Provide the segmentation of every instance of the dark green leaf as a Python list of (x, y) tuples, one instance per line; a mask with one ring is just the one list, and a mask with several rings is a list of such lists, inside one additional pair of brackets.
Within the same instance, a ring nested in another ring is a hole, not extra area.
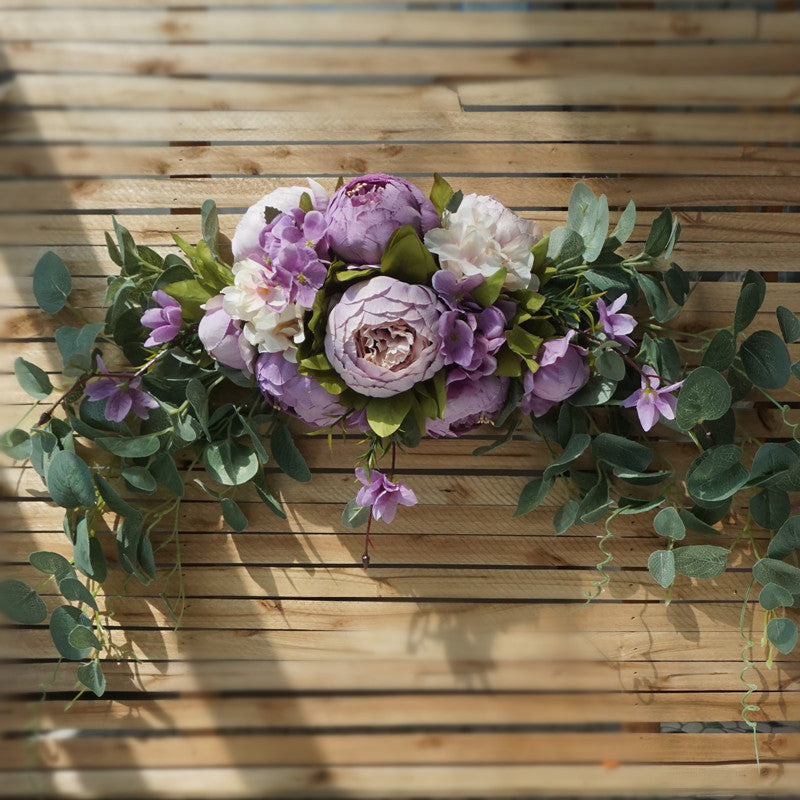
[(41, 623), (47, 617), (47, 607), (38, 593), (25, 582), (13, 579), (7, 579), (0, 582), (0, 611), (13, 621), (21, 624), (32, 625)]
[(544, 471), (542, 477), (546, 480), (555, 476), (561, 473), (584, 452), (591, 443), (591, 437), (587, 434), (576, 433), (572, 436), (561, 454), (550, 463)]
[(764, 300), (766, 292), (766, 284), (762, 276), (753, 270), (749, 270), (743, 280), (734, 316), (734, 334), (738, 333), (746, 328), (754, 319)]
[(77, 648), (70, 644), (69, 637), (75, 627), (79, 625), (91, 629), (92, 625), (88, 617), (77, 608), (65, 605), (57, 607), (52, 613), (49, 626), (52, 639), (60, 655), (66, 659), (75, 660), (83, 660), (89, 656), (93, 648), (88, 647), (82, 648)]
[(670, 239), (673, 223), (671, 211), (665, 208), (653, 222), (644, 247), (644, 252), (651, 256), (656, 257), (663, 253)]
[(148, 468), (151, 474), (159, 485), (178, 497), (183, 497), (185, 489), (183, 480), (180, 473), (177, 468), (173, 459), (168, 453), (159, 453), (151, 462)]
[(687, 509), (680, 509), (678, 513), (681, 519), (685, 524), (688, 529), (698, 533), (718, 536), (721, 532), (719, 531)]
[(782, 336), (786, 343), (795, 343), (800, 337), (800, 321), (792, 311), (784, 306), (781, 305), (777, 307), (776, 312)]
[(709, 344), (702, 358), (702, 365), (710, 368), (719, 372), (723, 372), (731, 366), (734, 360), (736, 353), (736, 342), (732, 333), (726, 329), (721, 329), (715, 335)]
[(615, 350), (611, 349), (605, 349), (598, 354), (596, 358), (595, 365), (598, 373), (609, 380), (615, 381), (619, 381), (624, 378), (626, 369), (624, 360), (620, 354)]
[(792, 620), (785, 618), (774, 618), (769, 621), (766, 630), (767, 637), (772, 645), (781, 653), (786, 654), (792, 651), (798, 640), (798, 630), (796, 625)]
[(545, 498), (553, 485), (553, 480), (542, 477), (537, 477), (526, 484), (521, 491), (517, 507), (514, 513), (515, 517), (524, 515), (538, 507)]
[(87, 507), (93, 506), (95, 502), (95, 493), (90, 470), (84, 461), (74, 453), (67, 451), (58, 451), (52, 458), (47, 474), (46, 481), (47, 487), (54, 502), (59, 505), (66, 508)]
[(767, 551), (768, 558), (776, 559), (782, 559), (789, 555), (793, 550), (800, 550), (800, 517), (794, 516), (786, 520), (772, 539), (769, 544)]
[(67, 559), (57, 553), (46, 551), (36, 551), (30, 554), (29, 559), (30, 564), (43, 573), (55, 576), (56, 582), (59, 583), (64, 579), (68, 577), (75, 577), (75, 573), (72, 566)]
[(95, 481), (100, 496), (111, 511), (124, 517), (141, 517), (141, 513), (124, 500), (122, 498), (110, 483), (103, 477), (99, 475), (95, 475)]
[(749, 508), (754, 521), (760, 526), (768, 530), (778, 530), (787, 520), (791, 511), (791, 503), (788, 493), (782, 490), (771, 487), (764, 487), (750, 499)]
[(613, 395), (617, 387), (617, 382), (599, 375), (593, 375), (585, 385), (566, 400), (572, 405), (579, 406), (597, 406), (606, 403)]
[(755, 385), (765, 389), (780, 389), (788, 382), (791, 372), (791, 361), (786, 345), (775, 333), (765, 330), (759, 330), (750, 335), (742, 344), (739, 352), (746, 375)]
[(145, 466), (131, 466), (121, 470), (120, 474), (128, 486), (133, 490), (147, 494), (151, 494), (155, 492), (157, 488), (157, 484), (155, 479)]
[(573, 499), (568, 499), (556, 512), (553, 522), (555, 533), (560, 535), (567, 531), (576, 521), (579, 508), (579, 504)]
[(690, 283), (687, 274), (682, 270), (678, 264), (672, 263), (669, 268), (664, 274), (664, 280), (668, 291), (674, 301), (679, 305), (684, 305), (690, 293)]
[(787, 471), (795, 467), (798, 463), (798, 456), (790, 449), (784, 445), (768, 441), (760, 446), (754, 457), (748, 486), (756, 486), (766, 484), (774, 484), (782, 478)]
[(686, 475), (686, 484), (690, 495), (697, 504), (702, 506), (715, 503), (729, 498), (745, 484), (750, 474), (741, 462), (742, 451), (737, 445), (716, 445), (699, 456), (690, 466)]
[(642, 273), (637, 273), (636, 278), (647, 302), (649, 308), (654, 319), (659, 322), (666, 322), (671, 316), (669, 305), (669, 301), (660, 283), (655, 279), (649, 275)]
[(223, 517), (226, 523), (235, 531), (240, 532), (245, 530), (249, 524), (247, 518), (237, 503), (231, 498), (227, 497), (223, 497), (220, 501)]
[(642, 473), (648, 468), (653, 458), (653, 452), (649, 447), (617, 435), (609, 433), (601, 433), (595, 437), (591, 447), (597, 459), (606, 462), (611, 466)]
[(159, 439), (155, 436), (140, 436), (136, 437), (101, 437), (95, 438), (95, 444), (109, 452), (125, 458), (140, 458), (149, 456), (157, 452), (160, 447)]
[(59, 589), (64, 597), (68, 600), (83, 603), (95, 610), (98, 608), (95, 600), (88, 588), (76, 577), (67, 577), (59, 582)]
[(674, 549), (676, 572), (691, 577), (702, 579), (714, 578), (722, 574), (727, 567), (728, 548), (712, 545), (689, 545)]
[(55, 314), (63, 308), (72, 289), (72, 281), (68, 270), (62, 259), (52, 251), (48, 251), (40, 258), (34, 270), (33, 283), (34, 296), (39, 307), (48, 314)]
[(77, 677), (79, 682), (95, 694), (95, 696), (100, 697), (104, 694), (106, 687), (106, 680), (103, 674), (101, 666), (97, 660), (92, 660), (90, 663), (80, 665), (77, 669)]
[(286, 515), (279, 501), (274, 497), (270, 491), (262, 472), (259, 472), (253, 480), (253, 484), (259, 497), (270, 509), (275, 515), (286, 520)]
[(21, 357), (17, 357), (14, 363), (14, 368), (17, 379), (22, 389), (33, 398), (39, 400), (43, 400), (51, 394), (53, 388), (49, 378), (45, 372), (40, 368)]
[(580, 502), (577, 518), (578, 517), (579, 524), (595, 522), (605, 516), (610, 503), (608, 488), (608, 484), (604, 476), (600, 476), (597, 481), (589, 490)]
[(102, 647), (100, 642), (96, 637), (92, 630), (82, 625), (77, 625), (70, 633), (68, 637), (69, 644), (77, 649), (81, 649), (90, 648), (98, 650)]
[(676, 575), (675, 556), (673, 550), (656, 550), (651, 553), (648, 559), (648, 570), (655, 581), (665, 589), (672, 585)]
[(721, 374), (716, 370), (706, 366), (701, 366), (689, 373), (685, 380), (677, 398), (676, 415), (676, 422), (682, 430), (690, 430), (697, 424), (706, 420), (715, 420), (723, 416), (731, 406), (731, 389)]
[(753, 567), (753, 575), (758, 582), (765, 586), (770, 583), (777, 584), (792, 594), (800, 594), (800, 568), (776, 559), (767, 557), (759, 560)]

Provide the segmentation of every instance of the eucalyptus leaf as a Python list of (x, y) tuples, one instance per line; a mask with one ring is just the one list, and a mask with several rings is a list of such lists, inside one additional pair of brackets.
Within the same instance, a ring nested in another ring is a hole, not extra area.
[(0, 582), (0, 611), (13, 621), (24, 625), (34, 625), (43, 622), (47, 615), (47, 608), (45, 603), (36, 591), (23, 581), (12, 579), (7, 579)]
[(762, 589), (759, 595), (759, 602), (763, 608), (770, 611), (780, 607), (791, 607), (793, 604), (793, 594), (783, 587), (773, 583), (768, 583)]
[(647, 446), (615, 434), (607, 433), (601, 433), (596, 436), (592, 444), (592, 450), (596, 458), (612, 466), (641, 473), (648, 468), (653, 458), (653, 451)]
[(75, 607), (64, 605), (56, 608), (52, 613), (49, 624), (51, 636), (58, 652), (64, 658), (71, 660), (82, 660), (88, 657), (94, 648), (89, 647), (77, 648), (70, 644), (69, 639), (71, 633), (78, 625), (91, 629), (91, 622), (85, 614)]
[(106, 680), (101, 667), (97, 660), (92, 660), (90, 663), (80, 665), (77, 669), (77, 677), (79, 682), (93, 693), (97, 697), (103, 696), (106, 688)]
[(654, 528), (658, 534), (676, 541), (681, 540), (685, 537), (686, 526), (677, 509), (673, 507), (668, 507), (661, 510), (654, 518)]
[(668, 244), (671, 236), (673, 223), (671, 211), (665, 208), (653, 222), (644, 247), (644, 252), (651, 256), (655, 257), (661, 255), (664, 251)]
[(144, 458), (157, 452), (160, 448), (160, 442), (157, 436), (148, 435), (135, 437), (98, 437), (93, 441), (101, 448), (113, 454), (126, 458)]
[(747, 377), (756, 385), (764, 389), (779, 389), (785, 386), (791, 376), (791, 360), (786, 345), (778, 335), (771, 331), (759, 330), (750, 335), (740, 346), (739, 354)]
[(686, 483), (689, 494), (698, 505), (708, 505), (729, 498), (747, 482), (749, 474), (741, 462), (742, 451), (737, 445), (716, 445), (699, 456), (690, 466), (686, 475)]
[(786, 522), (791, 511), (791, 503), (788, 493), (782, 490), (771, 487), (765, 487), (751, 497), (749, 505), (750, 514), (758, 525), (768, 530), (777, 530)]
[(678, 394), (675, 419), (681, 430), (689, 430), (705, 420), (715, 420), (723, 416), (731, 404), (731, 390), (724, 378), (718, 371), (707, 366), (700, 366), (689, 373)]
[(775, 558), (767, 557), (757, 561), (753, 567), (753, 575), (758, 582), (765, 586), (770, 583), (776, 584), (794, 595), (800, 594), (800, 568)]
[(555, 533), (560, 535), (567, 531), (576, 521), (579, 509), (579, 504), (575, 500), (570, 498), (556, 511), (553, 522)]
[(714, 578), (722, 574), (727, 569), (727, 559), (729, 552), (727, 548), (714, 545), (688, 545), (674, 549), (676, 572), (693, 578), (704, 579)]
[(215, 259), (219, 257), (218, 245), (219, 233), (219, 224), (217, 208), (215, 202), (208, 198), (202, 205), (201, 210), (201, 230), (203, 239), (208, 247), (211, 254)]
[(67, 578), (76, 576), (72, 566), (66, 558), (60, 554), (48, 551), (34, 551), (29, 556), (29, 562), (38, 570), (46, 574), (53, 575), (58, 583)]
[(177, 497), (183, 497), (185, 490), (184, 483), (180, 473), (177, 468), (173, 459), (168, 453), (161, 453), (154, 457), (148, 467), (149, 471), (159, 486), (165, 488)]
[(40, 258), (35, 267), (33, 278), (33, 289), (35, 298), (39, 307), (48, 314), (55, 314), (65, 306), (72, 289), (72, 281), (68, 270), (62, 259), (54, 252), (48, 251)]
[(783, 559), (795, 550), (800, 550), (800, 516), (793, 516), (786, 520), (779, 529), (768, 545), (767, 556), (773, 559)]
[(259, 463), (256, 453), (236, 440), (222, 440), (213, 442), (206, 446), (203, 455), (203, 459), (206, 470), (219, 483), (229, 486), (240, 485), (247, 482), (255, 475), (259, 468)]
[(553, 479), (541, 477), (535, 478), (527, 483), (523, 488), (520, 494), (517, 507), (513, 516), (521, 516), (528, 513), (538, 507), (548, 494), (553, 485)]
[(674, 551), (670, 550), (656, 550), (651, 553), (648, 559), (648, 571), (657, 583), (666, 589), (673, 584), (676, 575), (675, 558)]
[(5, 454), (14, 460), (22, 461), (32, 457), (33, 449), (33, 443), (29, 434), (25, 431), (21, 429), (11, 429), (0, 434), (0, 450)]
[(226, 523), (235, 531), (240, 532), (245, 530), (249, 524), (247, 518), (237, 503), (231, 498), (227, 497), (223, 497), (220, 501), (223, 517)]
[(91, 629), (82, 625), (76, 625), (68, 635), (68, 641), (71, 646), (77, 649), (84, 649), (89, 648), (99, 650), (102, 646), (100, 642)]
[(369, 518), (370, 511), (370, 507), (365, 507), (359, 506), (353, 497), (346, 505), (342, 513), (342, 524), (349, 529), (354, 529), (366, 524)]
[(59, 589), (63, 596), (68, 600), (83, 603), (95, 610), (99, 610), (97, 604), (88, 588), (76, 577), (67, 577), (59, 582)]
[(554, 477), (562, 472), (584, 452), (588, 448), (591, 443), (591, 437), (587, 434), (577, 433), (572, 436), (560, 455), (553, 460), (545, 469), (543, 475), (544, 480)]
[(776, 312), (782, 336), (784, 340), (787, 344), (796, 342), (800, 336), (800, 322), (794, 312), (784, 306), (781, 305), (777, 307)]
[(21, 357), (17, 357), (14, 363), (15, 374), (18, 382), (23, 390), (29, 395), (37, 400), (42, 400), (49, 396), (52, 392), (53, 388), (48, 375), (40, 368)]
[(145, 466), (131, 466), (122, 469), (120, 473), (122, 478), (129, 487), (135, 491), (147, 494), (151, 494), (155, 492), (157, 488), (157, 484), (155, 479)]
[(277, 421), (270, 438), (270, 449), (279, 467), (288, 475), (295, 480), (301, 482), (307, 482), (311, 480), (311, 473), (304, 458), (296, 446), (287, 426)]
[(612, 349), (607, 349), (600, 352), (596, 357), (595, 364), (598, 373), (609, 380), (616, 381), (622, 380), (625, 376), (626, 369), (624, 360), (620, 354)]
[(753, 270), (748, 270), (743, 280), (734, 315), (734, 334), (738, 333), (746, 328), (755, 318), (764, 300), (766, 293), (766, 283), (761, 275)]
[(792, 620), (783, 617), (771, 619), (767, 624), (766, 633), (768, 639), (773, 646), (783, 654), (787, 654), (793, 650), (798, 640), (798, 630), (796, 624)]
[(714, 335), (705, 352), (702, 359), (702, 366), (710, 368), (719, 372), (723, 372), (729, 368), (733, 363), (736, 353), (736, 340), (732, 333), (726, 329), (721, 329)]

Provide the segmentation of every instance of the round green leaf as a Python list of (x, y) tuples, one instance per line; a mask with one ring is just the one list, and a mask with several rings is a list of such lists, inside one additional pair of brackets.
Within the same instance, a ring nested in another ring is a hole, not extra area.
[(203, 457), (206, 470), (215, 480), (224, 485), (239, 485), (248, 481), (258, 472), (259, 464), (256, 453), (235, 440), (226, 440), (210, 443), (205, 449)]
[(686, 484), (689, 493), (696, 503), (701, 506), (716, 503), (730, 497), (745, 484), (749, 476), (747, 469), (741, 463), (741, 450), (738, 446), (725, 444), (713, 447), (701, 454), (690, 466), (686, 475)]
[(157, 484), (155, 479), (146, 467), (133, 466), (122, 470), (120, 474), (128, 485), (133, 489), (142, 493), (151, 494), (155, 492), (157, 488)]
[(91, 629), (81, 625), (77, 625), (70, 633), (68, 637), (69, 644), (77, 649), (91, 648), (97, 650), (101, 648), (101, 644)]
[(800, 594), (800, 568), (782, 561), (768, 557), (760, 559), (753, 567), (753, 577), (763, 585), (774, 583), (782, 587), (792, 594)]
[(97, 445), (111, 453), (122, 457), (131, 458), (147, 457), (157, 452), (160, 447), (159, 439), (155, 436), (141, 436), (137, 437), (98, 437), (94, 440)]
[(678, 513), (687, 528), (695, 532), (711, 535), (720, 535), (719, 531), (687, 509), (680, 509)]
[(32, 453), (32, 442), (28, 433), (21, 429), (11, 429), (0, 435), (0, 450), (14, 460), (25, 460), (31, 457)]
[(750, 499), (749, 510), (754, 520), (759, 526), (768, 530), (777, 530), (785, 523), (791, 511), (791, 502), (787, 492), (773, 487), (765, 487), (758, 492)]
[(773, 583), (769, 583), (762, 588), (759, 597), (759, 602), (763, 608), (770, 611), (780, 607), (792, 607), (794, 600), (792, 594), (783, 587)]
[(94, 648), (77, 648), (70, 644), (69, 639), (71, 633), (79, 625), (91, 629), (91, 622), (87, 616), (75, 607), (69, 606), (59, 606), (52, 613), (49, 625), (51, 636), (58, 652), (62, 657), (72, 660), (82, 660), (88, 657)]
[(59, 589), (64, 597), (68, 600), (83, 603), (97, 611), (97, 605), (95, 600), (88, 588), (76, 577), (67, 577), (59, 582)]
[(95, 696), (100, 697), (104, 694), (106, 686), (106, 680), (102, 672), (102, 669), (98, 661), (93, 660), (87, 664), (80, 665), (77, 670), (77, 677), (79, 682), (95, 694)]
[(787, 654), (792, 651), (798, 640), (798, 632), (796, 624), (792, 620), (785, 618), (774, 618), (768, 623), (766, 631), (767, 637), (772, 645), (783, 654)]
[(772, 442), (768, 442), (760, 446), (753, 459), (748, 485), (755, 486), (774, 483), (788, 470), (795, 466), (798, 461), (797, 455), (790, 449), (784, 445)]
[(65, 508), (88, 507), (93, 506), (95, 502), (95, 492), (90, 470), (84, 461), (73, 452), (62, 450), (54, 454), (47, 471), (46, 481), (47, 487), (54, 502)]
[(788, 382), (791, 372), (791, 360), (786, 345), (778, 335), (770, 331), (764, 330), (759, 330), (750, 335), (742, 344), (739, 352), (746, 375), (755, 385), (765, 389), (780, 389)]
[(670, 538), (677, 541), (683, 539), (685, 536), (686, 527), (677, 510), (673, 507), (667, 507), (660, 511), (654, 518), (654, 528), (659, 535)]
[(46, 551), (35, 551), (29, 555), (29, 562), (37, 569), (45, 574), (54, 575), (57, 583), (68, 577), (75, 577), (74, 569), (67, 559), (57, 553)]
[(701, 579), (707, 579), (716, 577), (722, 574), (727, 568), (727, 559), (729, 552), (727, 548), (713, 545), (690, 545), (678, 548), (673, 551), (675, 555), (675, 567), (676, 571), (686, 576)]
[(731, 401), (731, 389), (722, 374), (708, 366), (700, 366), (687, 376), (677, 398), (676, 421), (681, 430), (689, 430), (704, 420), (715, 420), (723, 416), (730, 407)]
[(740, 332), (751, 323), (755, 317), (764, 300), (766, 292), (766, 283), (763, 277), (753, 270), (749, 270), (743, 281), (734, 316), (734, 332)]
[(702, 365), (715, 370), (719, 372), (723, 372), (729, 368), (733, 362), (736, 354), (736, 342), (732, 333), (726, 329), (721, 329), (715, 335), (710, 342), (702, 359)]
[(40, 258), (34, 270), (33, 283), (34, 296), (39, 307), (48, 314), (55, 314), (63, 308), (72, 289), (72, 281), (66, 266), (61, 258), (54, 252), (48, 251)]
[(777, 307), (776, 312), (782, 336), (786, 343), (794, 343), (800, 336), (800, 322), (797, 317), (791, 310), (782, 305)]
[(49, 396), (53, 389), (52, 385), (48, 376), (42, 369), (21, 357), (17, 357), (14, 363), (15, 374), (22, 389), (33, 398), (38, 400), (42, 400)]
[(12, 620), (21, 624), (32, 625), (40, 623), (47, 617), (47, 608), (44, 602), (37, 592), (24, 582), (13, 579), (8, 579), (0, 582), (0, 611)]
[(357, 528), (366, 523), (369, 517), (370, 508), (359, 506), (353, 497), (346, 505), (342, 513), (342, 522), (345, 527), (352, 529)]
[(800, 516), (795, 516), (787, 519), (770, 542), (767, 551), (767, 557), (774, 559), (783, 559), (793, 551), (800, 549)]
[(648, 562), (648, 570), (657, 583), (664, 588), (668, 588), (674, 581), (676, 573), (674, 552), (671, 550), (656, 550), (649, 555)]
[(624, 378), (626, 369), (624, 360), (620, 354), (612, 349), (607, 349), (602, 351), (597, 355), (595, 363), (597, 371), (602, 376), (614, 381), (619, 381)]

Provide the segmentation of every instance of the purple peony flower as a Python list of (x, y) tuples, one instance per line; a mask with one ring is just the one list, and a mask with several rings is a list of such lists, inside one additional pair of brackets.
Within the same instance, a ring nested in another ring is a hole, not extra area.
[(440, 218), (433, 204), (421, 193), (419, 189), (403, 179), (383, 174), (371, 174), (350, 180), (333, 195), (325, 213), (331, 247), (344, 261), (359, 265), (378, 264), (388, 241), (393, 232), (402, 226), (411, 224), (420, 236), (440, 224)]
[(154, 398), (139, 388), (141, 384), (141, 377), (133, 375), (119, 377), (110, 375), (102, 360), (98, 357), (97, 362), (101, 372), (106, 377), (100, 377), (91, 381), (85, 388), (85, 394), (90, 401), (97, 402), (105, 399), (107, 401), (104, 413), (107, 420), (114, 422), (122, 422), (131, 411), (145, 421), (149, 416), (149, 409), (156, 408), (160, 405)]
[(363, 485), (356, 497), (356, 503), (362, 507), (372, 507), (372, 513), (375, 519), (391, 523), (394, 518), (398, 505), (410, 506), (415, 505), (418, 501), (412, 490), (402, 482), (392, 483), (383, 473), (374, 469), (368, 472), (361, 468), (356, 468), (355, 473), (357, 478)]
[(153, 299), (157, 302), (159, 307), (147, 309), (143, 314), (140, 321), (143, 326), (152, 329), (152, 332), (144, 343), (144, 347), (151, 347), (163, 344), (171, 340), (179, 333), (182, 323), (182, 315), (180, 303), (162, 290), (156, 290), (152, 295)]
[(388, 397), (398, 394), (431, 377), (443, 366), (444, 358), (440, 351), (441, 339), (438, 330), (438, 321), (441, 310), (434, 292), (425, 286), (405, 283), (390, 277), (380, 275), (347, 288), (339, 301), (330, 311), (325, 339), (325, 352), (332, 366), (351, 388), (362, 394), (374, 397)]
[(554, 403), (562, 401), (574, 394), (589, 380), (589, 369), (585, 360), (586, 350), (570, 343), (576, 331), (571, 330), (564, 337), (548, 340), (541, 346), (537, 358), (539, 369), (535, 372), (526, 372), (523, 379), (524, 394), (520, 406), (522, 412), (542, 416)]
[(632, 315), (624, 313), (619, 313), (627, 301), (627, 293), (624, 293), (607, 307), (602, 298), (598, 298), (596, 302), (599, 318), (602, 329), (608, 338), (625, 345), (629, 348), (635, 346), (634, 341), (627, 335), (633, 331), (637, 323)]
[(315, 210), (324, 211), (328, 201), (327, 194), (322, 186), (309, 178), (307, 187), (296, 186), (288, 187), (280, 187), (264, 196), (247, 210), (237, 225), (231, 243), (234, 260), (241, 261), (251, 257), (258, 261), (263, 259), (260, 243), (260, 235), (265, 226), (265, 209), (269, 207), (284, 212), (299, 206), (301, 197), (305, 193), (310, 195)]
[(479, 425), (491, 422), (502, 408), (507, 394), (509, 382), (507, 378), (495, 376), (485, 376), (474, 380), (463, 377), (448, 383), (445, 412), (442, 419), (429, 419), (426, 424), (426, 434), (437, 437), (457, 437)]
[[(277, 407), (299, 418), (313, 427), (323, 427), (328, 426), (344, 418), (348, 410), (338, 402), (337, 397), (329, 393), (312, 377), (300, 374), (295, 363), (288, 361), (279, 353), (263, 353), (257, 359), (255, 365), (256, 380), (263, 395)], [(354, 419), (347, 419), (346, 424), (356, 426)]]
[(223, 295), (219, 294), (207, 301), (204, 306), (205, 313), (199, 324), (198, 334), (205, 351), (217, 361), (227, 367), (244, 371), (251, 374), (253, 370), (253, 360), (255, 356), (255, 348), (250, 345), (242, 334), (242, 329), (223, 308)]
[(646, 364), (642, 369), (642, 377), (641, 388), (624, 400), (622, 404), (625, 408), (635, 407), (643, 430), (648, 431), (658, 422), (660, 413), (665, 419), (671, 420), (675, 418), (677, 400), (671, 393), (682, 385), (683, 381), (659, 388), (660, 379), (653, 368)]

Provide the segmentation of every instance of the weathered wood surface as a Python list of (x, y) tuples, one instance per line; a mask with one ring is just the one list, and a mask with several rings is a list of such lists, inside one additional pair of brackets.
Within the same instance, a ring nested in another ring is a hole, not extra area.
[[(111, 583), (105, 607), (115, 614), (120, 660), (106, 662), (109, 696), (63, 708), (75, 693), (69, 665), (56, 670), (45, 628), (2, 630), (0, 795), (78, 797), (431, 796), (794, 794), (799, 777), (800, 733), (760, 734), (761, 772), (755, 766), (750, 735), (660, 732), (659, 722), (731, 722), (741, 714), (739, 615), (746, 581), (735, 571), (711, 582), (681, 581), (669, 607), (645, 570), (653, 534), (646, 518), (616, 520), (612, 582), (592, 605), (582, 603), (597, 581), (597, 529), (586, 525), (556, 539), (550, 522), (557, 498), (527, 518), (511, 517), (520, 487), (547, 462), (544, 449), (523, 437), (481, 459), (469, 454), (493, 434), (483, 430), (465, 440), (430, 442), (399, 460), (422, 501), (377, 532), (373, 565), (366, 574), (358, 565), (363, 540), (340, 527), (341, 502), (355, 490), (349, 467), (359, 444), (301, 436), (300, 444), (316, 474), (308, 486), (274, 476), (275, 487), (290, 506), (286, 522), (245, 498), (252, 529), (235, 535), (221, 522), (216, 506), (191, 493), (180, 518), (187, 607), (177, 632), (159, 592), (176, 593), (175, 578), (155, 588)], [(41, 253), (56, 248), (74, 268), (77, 302), (96, 317), (110, 266), (102, 242), (114, 212), (142, 243), (165, 250), (173, 232), (196, 238), (200, 202), (214, 196), (228, 235), (242, 210), (270, 189), (309, 174), (331, 189), (338, 175), (375, 171), (400, 173), (427, 189), (434, 169), (466, 191), (491, 192), (548, 230), (562, 221), (571, 183), (583, 178), (618, 210), (633, 196), (643, 212), (633, 240), (641, 242), (658, 207), (670, 203), (685, 227), (675, 260), (705, 277), (680, 323), (697, 329), (726, 324), (736, 301), (737, 285), (713, 280), (753, 268), (770, 281), (760, 325), (774, 329), (777, 303), (800, 311), (797, 283), (776, 283), (800, 268), (800, 115), (800, 13), (795, 2), (679, 0), (668, 5), (644, 2), (483, 2), (478, 5), (424, 2), (279, 3), (262, 0), (0, 0), (0, 71), (0, 255), (0, 428), (16, 423), (27, 405), (10, 372), (19, 353), (55, 370), (54, 327), (76, 321), (67, 311), (53, 322), (33, 308), (30, 274)], [(4, 574), (33, 578), (25, 556), (35, 548), (67, 552), (59, 513), (30, 469), (16, 464), (1, 473), (0, 530)], [(750, 671), (764, 720), (800, 721), (799, 660), (793, 655)], [(739, 421), (753, 436), (775, 436), (777, 413), (758, 407), (738, 411)], [(665, 428), (661, 455), (680, 465), (690, 456)], [(758, 660), (762, 630), (751, 600), (744, 618)], [(735, 570), (752, 564), (752, 551), (742, 546)], [(175, 544), (158, 554), (166, 575)], [(731, 518), (724, 529), (735, 536), (741, 522)]]

